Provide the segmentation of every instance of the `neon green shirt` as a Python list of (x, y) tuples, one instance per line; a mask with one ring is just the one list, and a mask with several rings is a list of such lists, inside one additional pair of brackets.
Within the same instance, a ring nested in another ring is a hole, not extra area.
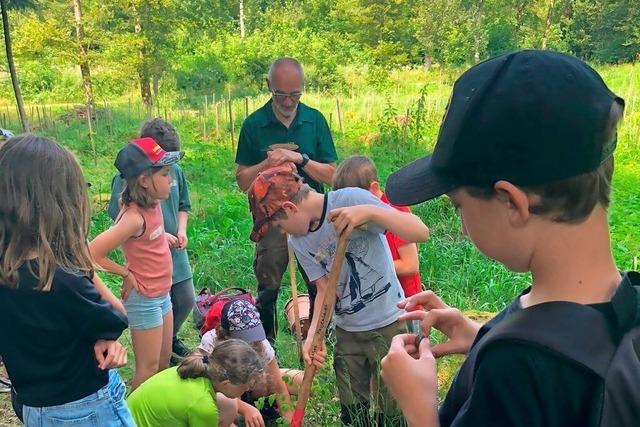
[(165, 370), (151, 377), (137, 388), (127, 399), (127, 404), (138, 427), (155, 427), (160, 426), (183, 427), (209, 427), (218, 425), (218, 410), (216, 404), (215, 392), (209, 379), (205, 378), (189, 379), (181, 379), (177, 372), (177, 366)]

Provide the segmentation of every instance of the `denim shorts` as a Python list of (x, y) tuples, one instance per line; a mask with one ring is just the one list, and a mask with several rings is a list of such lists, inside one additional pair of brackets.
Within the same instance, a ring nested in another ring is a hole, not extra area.
[(126, 387), (116, 370), (111, 369), (109, 373), (109, 380), (107, 384), (95, 393), (78, 400), (61, 405), (45, 407), (32, 407), (24, 405), (22, 410), (26, 427), (60, 427), (64, 426), (85, 427), (135, 427), (135, 423), (127, 406), (125, 399)]
[(150, 329), (158, 327), (163, 324), (163, 317), (172, 310), (172, 305), (169, 293), (158, 297), (147, 297), (138, 293), (134, 288), (124, 302), (130, 329)]

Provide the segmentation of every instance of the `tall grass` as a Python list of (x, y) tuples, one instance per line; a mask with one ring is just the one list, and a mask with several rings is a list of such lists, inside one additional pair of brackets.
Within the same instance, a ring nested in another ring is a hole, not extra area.
[[(256, 285), (252, 269), (253, 245), (248, 239), (251, 223), (246, 197), (235, 185), (234, 143), (230, 139), (227, 119), (219, 116), (219, 134), (215, 134), (215, 117), (209, 104), (207, 117), (203, 118), (204, 106), (166, 101), (159, 108), (161, 115), (167, 114), (179, 131), (187, 154), (182, 164), (190, 184), (193, 209), (189, 222), (189, 254), (193, 268), (196, 287), (219, 288), (238, 285), (254, 290)], [(357, 153), (368, 155), (376, 161), (383, 183), (388, 174), (403, 164), (423, 155), (433, 147), (442, 115), (457, 71), (433, 71), (406, 70), (392, 73), (392, 87), (381, 94), (371, 90), (339, 98), (321, 93), (306, 93), (302, 101), (322, 111), (330, 121), (340, 158)], [(497, 263), (485, 258), (460, 234), (458, 218), (449, 202), (443, 198), (417, 206), (414, 210), (431, 229), (431, 239), (420, 247), (420, 271), (426, 287), (435, 291), (448, 303), (459, 308), (492, 311), (500, 310), (527, 285), (530, 276), (510, 272)], [(626, 99), (626, 114), (619, 135), (610, 221), (614, 255), (620, 269), (632, 269), (640, 255), (640, 99), (640, 64), (601, 68), (604, 79), (613, 91)], [(92, 186), (90, 190), (95, 204), (92, 233), (96, 235), (111, 224), (104, 210), (104, 199), (108, 196), (115, 153), (129, 139), (135, 136), (143, 116), (142, 109), (134, 102), (125, 101), (101, 106), (96, 125), (96, 164), (89, 144), (86, 121), (72, 118), (65, 124), (59, 117), (70, 110), (68, 106), (53, 107), (48, 123), (40, 127), (40, 133), (54, 137), (76, 153)], [(318, 385), (308, 406), (309, 425), (338, 425), (338, 403), (335, 398), (334, 379), (331, 369), (320, 371)], [(296, 367), (298, 363), (292, 336), (284, 331), (287, 323), (281, 317), (277, 351), (282, 366)], [(244, 114), (245, 100), (237, 100), (234, 105), (236, 139)], [(280, 314), (290, 293), (286, 274), (279, 303)], [(194, 345), (198, 335), (186, 324), (181, 335)], [(247, 101), (251, 111), (268, 99), (264, 95)], [(120, 286), (117, 278), (105, 276), (107, 284), (116, 292)], [(336, 98), (340, 102), (343, 130), (339, 131)], [(16, 118), (8, 115), (8, 127), (16, 129)], [(131, 369), (124, 369), (125, 377), (129, 378)], [(408, 122), (397, 117), (409, 115)]]

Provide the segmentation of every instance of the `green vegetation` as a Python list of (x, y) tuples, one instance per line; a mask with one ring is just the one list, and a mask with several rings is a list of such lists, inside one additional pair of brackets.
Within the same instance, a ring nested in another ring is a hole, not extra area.
[[(234, 144), (231, 139), (225, 104), (218, 104), (220, 114), (217, 134), (214, 113), (211, 106), (178, 107), (176, 102), (159, 111), (174, 123), (181, 134), (187, 154), (182, 164), (190, 183), (194, 209), (189, 222), (189, 253), (194, 270), (196, 287), (219, 288), (236, 285), (256, 289), (252, 268), (253, 245), (248, 239), (251, 223), (246, 197), (235, 185)], [(452, 83), (461, 70), (415, 70), (393, 71), (387, 77), (391, 83), (386, 91), (378, 92), (372, 88), (347, 96), (316, 92), (305, 93), (303, 101), (320, 109), (331, 122), (340, 158), (356, 153), (368, 154), (375, 160), (383, 179), (399, 166), (427, 152), (433, 145)], [(431, 229), (431, 239), (420, 247), (421, 272), (426, 287), (435, 291), (448, 303), (466, 310), (498, 311), (528, 284), (528, 275), (511, 273), (500, 265), (485, 258), (461, 235), (454, 209), (444, 197), (419, 206), (414, 210)], [(97, 234), (111, 223), (104, 210), (104, 201), (114, 169), (113, 160), (118, 149), (135, 134), (143, 118), (142, 106), (126, 102), (118, 104), (99, 105), (94, 126), (95, 155), (88, 138), (87, 122), (68, 107), (58, 106), (41, 110), (39, 132), (56, 138), (76, 153), (83, 166), (94, 202), (93, 233)], [(640, 195), (640, 114), (638, 101), (640, 93), (640, 65), (602, 66), (600, 71), (613, 91), (627, 100), (627, 111), (619, 136), (612, 208), (610, 212), (613, 248), (620, 269), (634, 268), (640, 255)], [(336, 397), (330, 356), (327, 366), (319, 375), (307, 412), (310, 425), (338, 425), (338, 405)], [(283, 366), (296, 367), (298, 363), (292, 336), (285, 331), (286, 323), (282, 314), (277, 349)], [(233, 103), (236, 138), (246, 105), (250, 111), (266, 100), (265, 94)], [(441, 394), (445, 390), (460, 357), (441, 360)], [(280, 314), (289, 296), (288, 275), (285, 275), (279, 306)], [(193, 346), (197, 341), (197, 333), (186, 324), (181, 334)], [(119, 292), (119, 281), (103, 274), (113, 292)], [(0, 402), (0, 420), (8, 415), (6, 398), (2, 396)], [(19, 125), (15, 114), (5, 118), (10, 129)], [(133, 357), (131, 353), (129, 366), (121, 371), (130, 380)], [(131, 348), (127, 334), (123, 342)], [(342, 113), (338, 119), (337, 101)]]
[[(139, 92), (148, 104), (164, 104), (164, 100), (216, 94), (218, 98), (230, 93), (234, 96), (255, 95), (261, 89), (268, 65), (277, 56), (288, 55), (297, 57), (306, 67), (308, 89), (361, 94), (364, 82), (367, 88), (386, 89), (392, 84), (387, 71), (401, 67), (462, 66), (517, 48), (549, 48), (573, 53), (584, 59), (598, 63), (619, 63), (637, 60), (640, 53), (640, 10), (634, 0), (383, 0), (223, 0), (215, 2), (208, 0), (7, 0), (15, 61), (26, 103), (83, 101), (82, 82), (78, 67), (84, 63), (89, 71), (97, 103)], [(0, 99), (12, 100), (13, 94), (8, 75), (0, 80)], [(74, 3), (81, 7), (81, 17), (74, 19)], [(75, 34), (78, 22), (83, 26), (82, 37)], [(7, 70), (3, 54), (0, 68)]]

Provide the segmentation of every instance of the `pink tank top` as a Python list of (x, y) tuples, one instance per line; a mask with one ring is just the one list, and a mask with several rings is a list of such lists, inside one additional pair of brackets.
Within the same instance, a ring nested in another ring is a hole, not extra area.
[(145, 209), (141, 208), (133, 202), (129, 206), (123, 207), (118, 216), (116, 223), (127, 210), (134, 210), (140, 214), (144, 221), (144, 233), (138, 237), (128, 239), (122, 246), (128, 269), (134, 274), (140, 289), (141, 294), (148, 297), (159, 297), (169, 292), (172, 284), (172, 257), (165, 233), (161, 208), (159, 203), (154, 207)]

